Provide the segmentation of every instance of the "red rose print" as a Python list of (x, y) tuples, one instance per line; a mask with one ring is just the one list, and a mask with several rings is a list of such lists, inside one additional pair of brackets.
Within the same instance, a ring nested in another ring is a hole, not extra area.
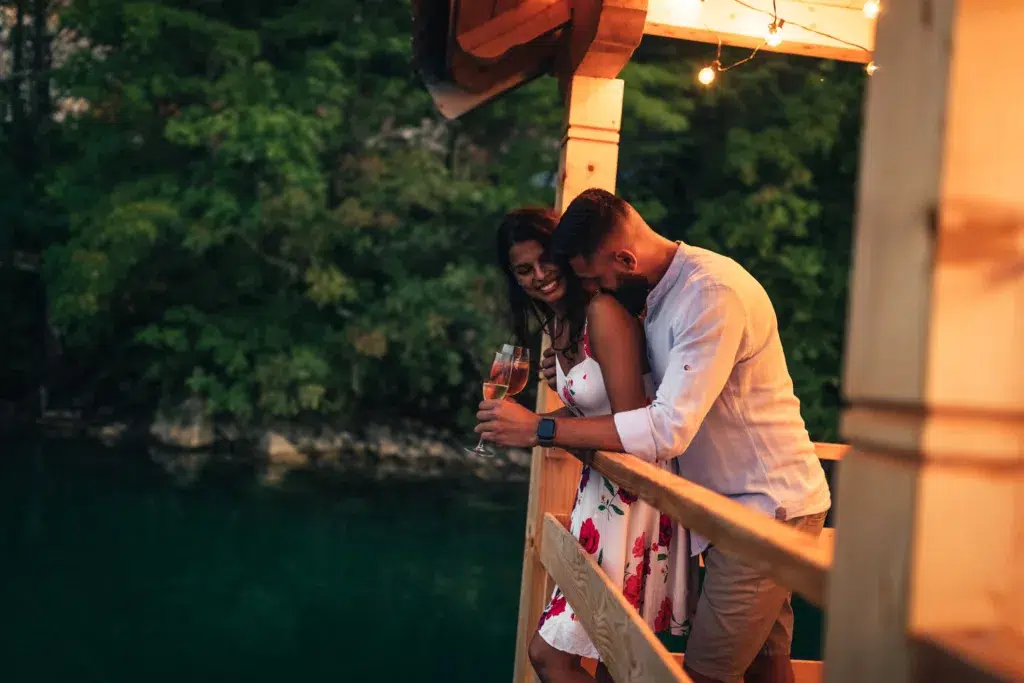
[(672, 617), (672, 605), (670, 597), (665, 597), (661, 605), (654, 622), (654, 630), (656, 633), (666, 631), (670, 629)]
[(641, 574), (627, 576), (623, 586), (623, 595), (634, 608), (638, 607), (642, 590), (642, 585)]
[(542, 616), (538, 625), (538, 629), (550, 618), (558, 615), (564, 612), (566, 607), (566, 600), (564, 596), (558, 595), (549, 603)]
[(579, 491), (582, 492), (587, 485), (589, 481), (591, 470), (590, 466), (584, 466), (582, 469), (579, 487)]
[(590, 554), (594, 554), (598, 549), (600, 542), (600, 534), (595, 525), (592, 518), (588, 518), (581, 527), (579, 539), (581, 546)]
[(626, 505), (630, 505), (637, 500), (638, 497), (625, 489), (620, 487), (618, 491), (618, 496)]
[(660, 516), (659, 531), (659, 544), (666, 547), (669, 545), (673, 535), (673, 524), (671, 519), (666, 514), (662, 513)]
[(645, 552), (646, 540), (646, 532), (642, 532), (640, 536), (635, 540), (632, 551), (633, 557), (639, 558), (643, 556)]

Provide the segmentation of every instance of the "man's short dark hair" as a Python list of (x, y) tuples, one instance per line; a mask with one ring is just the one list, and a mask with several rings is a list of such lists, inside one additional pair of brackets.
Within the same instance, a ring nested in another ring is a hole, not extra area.
[(556, 259), (562, 262), (568, 261), (577, 256), (590, 259), (615, 228), (629, 218), (629, 205), (623, 200), (608, 191), (597, 188), (591, 188), (581, 193), (571, 202), (562, 215), (552, 239), (552, 251)]

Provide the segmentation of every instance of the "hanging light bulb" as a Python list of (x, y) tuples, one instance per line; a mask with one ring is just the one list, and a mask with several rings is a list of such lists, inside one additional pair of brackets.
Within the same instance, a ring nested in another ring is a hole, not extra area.
[(716, 79), (716, 70), (714, 65), (703, 67), (699, 72), (697, 78), (701, 84), (706, 86), (711, 84)]
[(785, 20), (779, 19), (769, 24), (768, 31), (765, 36), (765, 41), (768, 46), (773, 47), (779, 46), (783, 41), (781, 31)]
[(862, 7), (862, 10), (865, 16), (870, 19), (875, 19), (878, 15), (880, 11), (880, 2), (877, 0), (867, 0)]
[(870, 76), (873, 75), (878, 68), (874, 61), (872, 59), (865, 67), (866, 74)]

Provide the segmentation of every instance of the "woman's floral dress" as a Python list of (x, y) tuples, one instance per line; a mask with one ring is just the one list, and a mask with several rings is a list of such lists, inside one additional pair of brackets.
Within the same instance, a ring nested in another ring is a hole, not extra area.
[[(582, 471), (577, 494), (571, 517), (571, 530), (584, 549), (620, 588), (627, 601), (636, 608), (653, 631), (683, 635), (688, 626), (686, 622), (686, 590), (688, 583), (689, 538), (687, 532), (669, 518), (586, 465)], [(600, 367), (590, 355), (588, 340), (584, 337), (584, 361), (564, 373), (557, 362), (557, 384), (559, 395), (568, 407), (581, 416), (595, 416), (612, 414)], [(555, 649), (598, 660), (599, 654), (558, 587), (540, 619), (539, 635)], [(662, 463), (666, 469), (672, 469), (669, 463)]]

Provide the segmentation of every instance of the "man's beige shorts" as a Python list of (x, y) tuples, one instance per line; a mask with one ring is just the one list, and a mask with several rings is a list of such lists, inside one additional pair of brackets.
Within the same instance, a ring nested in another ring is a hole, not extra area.
[[(685, 665), (696, 673), (727, 683), (742, 681), (744, 673), (759, 653), (789, 656), (793, 632), (793, 614), (791, 592), (740, 559), (711, 546), (704, 552), (705, 576), (685, 654)], [(790, 519), (786, 523), (815, 536), (819, 536), (824, 525), (826, 512)]]

